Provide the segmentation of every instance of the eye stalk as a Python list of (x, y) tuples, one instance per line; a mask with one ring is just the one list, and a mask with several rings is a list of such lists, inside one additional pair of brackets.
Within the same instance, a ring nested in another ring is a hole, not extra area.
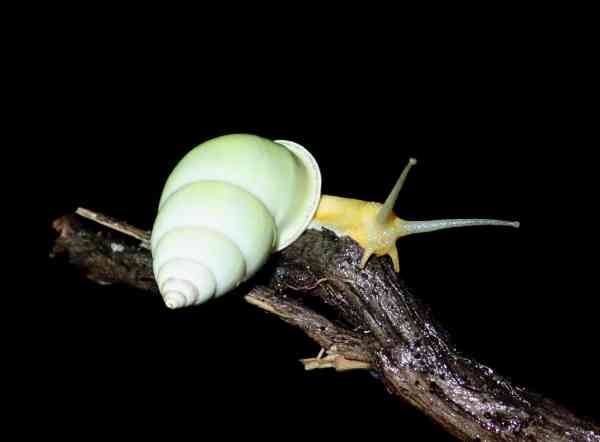
[(414, 158), (410, 158), (408, 163), (403, 170), (399, 178), (386, 199), (382, 207), (377, 214), (377, 222), (381, 224), (385, 224), (389, 219), (398, 198), (400, 192), (412, 167), (417, 164), (417, 160)]

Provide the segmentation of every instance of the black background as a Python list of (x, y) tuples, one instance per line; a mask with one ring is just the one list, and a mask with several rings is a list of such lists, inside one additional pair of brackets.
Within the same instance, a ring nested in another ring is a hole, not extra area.
[[(302, 37), (267, 52), (263, 41), (250, 43), (242, 35), (225, 44), (223, 34), (190, 34), (166, 43), (160, 31), (153, 39), (135, 32), (113, 35), (112, 28), (80, 26), (66, 30), (57, 27), (21, 55), (26, 63), (14, 113), (26, 117), (20, 129), (20, 151), (34, 178), (20, 187), (28, 195), (35, 195), (36, 248), (44, 272), (28, 279), (35, 286), (26, 300), (16, 300), (24, 317), (12, 333), (26, 340), (19, 347), (18, 408), (26, 415), (47, 416), (38, 425), (74, 434), (168, 429), (204, 434), (215, 429), (224, 437), (241, 430), (248, 436), (349, 437), (394, 430), (399, 437), (411, 433), (423, 440), (451, 440), (409, 405), (389, 396), (382, 385), (367, 373), (304, 372), (298, 359), (315, 355), (320, 349), (300, 332), (234, 297), (225, 297), (198, 307), (169, 312), (160, 298), (125, 287), (94, 285), (61, 260), (46, 259), (54, 237), (50, 221), (80, 205), (150, 229), (163, 183), (178, 160), (192, 147), (216, 135), (243, 132), (296, 141), (309, 149), (320, 163), (324, 193), (382, 202), (410, 155), (418, 159), (398, 202), (396, 213), (407, 219), (482, 217), (521, 220), (520, 230), (495, 228), (456, 229), (399, 240), (402, 276), (454, 337), (459, 348), (509, 377), (598, 420), (598, 382), (595, 269), (595, 172), (592, 147), (581, 133), (590, 123), (577, 100), (587, 100), (577, 81), (577, 57), (560, 47), (560, 39), (534, 33), (524, 39), (501, 27), (482, 37), (482, 30), (439, 35), (394, 33), (374, 37), (362, 28), (308, 47)], [(278, 40), (280, 28), (267, 31), (266, 41)], [(293, 30), (305, 36), (310, 26)]]

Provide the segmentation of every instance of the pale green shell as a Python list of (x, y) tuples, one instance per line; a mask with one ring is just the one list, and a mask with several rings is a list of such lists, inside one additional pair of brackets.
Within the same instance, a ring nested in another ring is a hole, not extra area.
[(152, 234), (152, 249), (154, 273), (167, 306), (174, 308), (201, 303), (214, 296), (222, 295), (257, 272), (273, 251), (280, 250), (290, 244), (305, 230), (312, 219), (319, 203), (321, 182), (320, 172), (315, 160), (303, 147), (288, 141), (272, 141), (252, 135), (236, 134), (212, 139), (193, 149), (178, 163), (165, 184)]

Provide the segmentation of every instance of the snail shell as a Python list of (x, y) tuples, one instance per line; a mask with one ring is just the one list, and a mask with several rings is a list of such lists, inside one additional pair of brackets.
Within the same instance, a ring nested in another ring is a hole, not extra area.
[(249, 134), (231, 134), (212, 139), (191, 150), (177, 165), (167, 180), (160, 199), (159, 208), (152, 232), (151, 245), (154, 275), (166, 305), (171, 309), (203, 303), (212, 297), (226, 293), (256, 273), (274, 251), (281, 250), (298, 238), (309, 225), (318, 207), (321, 191), (321, 177), (319, 167), (310, 153), (299, 144), (283, 140), (273, 141)]

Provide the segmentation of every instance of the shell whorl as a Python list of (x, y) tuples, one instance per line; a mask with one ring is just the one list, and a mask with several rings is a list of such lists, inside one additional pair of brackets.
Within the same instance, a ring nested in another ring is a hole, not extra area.
[[(202, 303), (214, 296), (219, 296), (233, 288), (242, 281), (254, 274), (264, 263), (273, 248), (276, 238), (276, 228), (272, 216), (260, 201), (240, 187), (227, 183), (215, 181), (197, 181), (183, 187), (170, 196), (159, 212), (153, 229), (152, 244), (154, 272), (162, 294), (168, 304), (167, 296), (180, 299), (170, 307), (174, 308)], [(175, 281), (185, 281), (195, 288), (197, 292), (185, 288), (178, 282), (179, 290), (171, 290)], [(171, 294), (172, 291), (178, 292), (177, 296)]]
[[(300, 157), (291, 149), (262, 138), (249, 135), (229, 135), (209, 141), (192, 150), (177, 166), (167, 181), (152, 232), (151, 244), (154, 274), (167, 307), (175, 308), (199, 304), (228, 292), (257, 272), (271, 253), (282, 245), (282, 234), (290, 242), (303, 232), (316, 210), (320, 194), (320, 174), (312, 156), (305, 151), (307, 158)], [(312, 166), (312, 159), (316, 172), (306, 165)]]

